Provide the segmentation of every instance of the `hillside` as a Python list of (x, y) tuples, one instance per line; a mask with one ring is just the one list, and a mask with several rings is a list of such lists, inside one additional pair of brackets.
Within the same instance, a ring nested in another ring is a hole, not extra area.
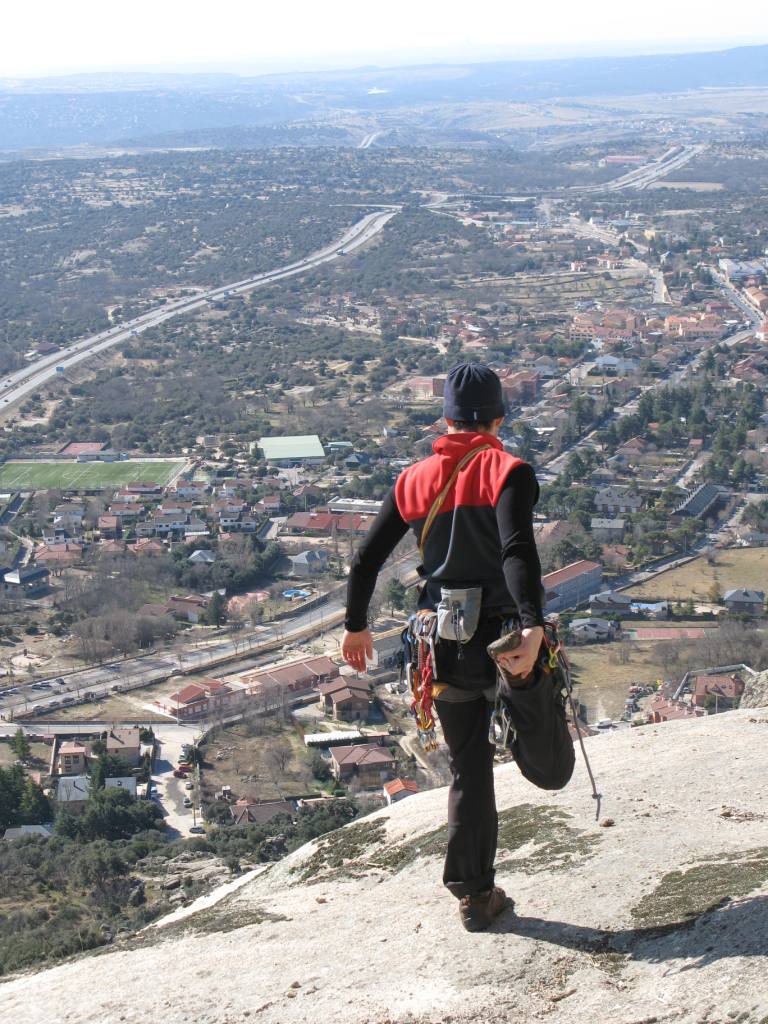
[(459, 1024), (527, 1021), (714, 1024), (731, 1020), (762, 1024), (768, 1019), (765, 953), (768, 948), (768, 796), (765, 785), (768, 708), (613, 733), (587, 741), (603, 797), (602, 828), (597, 825), (582, 762), (566, 792), (552, 795), (532, 789), (510, 764), (497, 771), (501, 826), (499, 879), (517, 899), (517, 915), (504, 916), (491, 934), (469, 935), (459, 925), (455, 904), (439, 884), (445, 791), (427, 792), (315, 841), (190, 916), (147, 931), (123, 946), (0, 985), (0, 1009), (15, 1024), (38, 1022), (147, 1022), (217, 1024), (322, 1022), (326, 1024)]
[[(218, 145), (252, 148), (275, 145), (357, 145), (378, 117), (390, 129), (446, 130), (453, 145), (463, 145), (483, 136), (464, 134), (467, 129), (482, 129), (487, 116), (470, 110), (473, 104), (531, 104), (587, 98), (677, 94), (695, 90), (758, 88), (768, 86), (768, 47), (757, 45), (707, 52), (536, 60), (506, 60), (489, 62), (380, 67), (253, 76), (194, 74), (93, 74), (44, 79), (0, 79), (0, 152), (78, 146), (144, 145), (148, 147)], [(486, 141), (498, 146), (497, 125)], [(410, 141), (424, 144), (417, 132)], [(600, 112), (589, 110), (592, 122)]]

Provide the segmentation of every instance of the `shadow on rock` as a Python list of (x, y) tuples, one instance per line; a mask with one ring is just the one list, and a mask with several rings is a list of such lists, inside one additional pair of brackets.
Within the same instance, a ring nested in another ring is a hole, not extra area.
[(693, 918), (659, 926), (611, 930), (528, 917), (506, 915), (494, 925), (492, 932), (514, 934), (591, 954), (622, 954), (633, 960), (659, 963), (683, 957), (694, 961), (684, 966), (680, 970), (700, 968), (730, 957), (764, 956), (768, 947), (768, 896), (760, 895), (733, 901), (726, 899)]

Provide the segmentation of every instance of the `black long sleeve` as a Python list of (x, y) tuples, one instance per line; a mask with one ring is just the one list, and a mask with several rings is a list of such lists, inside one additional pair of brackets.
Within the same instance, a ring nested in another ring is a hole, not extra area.
[(541, 580), (541, 567), (533, 530), (533, 509), (539, 498), (539, 486), (533, 468), (526, 463), (511, 472), (501, 492), (496, 508), (496, 515), (502, 550), (502, 566), (507, 588), (517, 607), (521, 623), (524, 628), (544, 625), (542, 604), (543, 590)]
[[(496, 515), (501, 545), (502, 568), (508, 591), (517, 609), (523, 627), (543, 626), (541, 568), (533, 531), (533, 509), (539, 498), (539, 485), (531, 465), (524, 464), (511, 472), (502, 490), (496, 508)], [(345, 628), (354, 633), (367, 628), (367, 613), (378, 575), (386, 560), (410, 528), (399, 514), (392, 489), (387, 495), (366, 537), (353, 558), (348, 579)]]
[(394, 498), (394, 490), (389, 491), (366, 537), (353, 557), (348, 580), (345, 625), (350, 632), (358, 632), (367, 628), (368, 607), (375, 588), (377, 577), (386, 560), (409, 529), (408, 524), (401, 517)]

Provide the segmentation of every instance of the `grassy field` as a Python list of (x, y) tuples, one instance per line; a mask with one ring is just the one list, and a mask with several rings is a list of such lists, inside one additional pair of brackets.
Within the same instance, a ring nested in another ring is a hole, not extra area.
[(164, 486), (186, 465), (183, 461), (171, 462), (122, 461), (113, 463), (39, 462), (11, 462), (0, 466), (0, 490), (8, 491), (56, 488), (66, 490), (90, 490), (113, 486), (120, 486), (134, 481), (153, 482)]
[(716, 551), (716, 564), (710, 566), (704, 556), (682, 566), (660, 574), (649, 581), (629, 588), (623, 592), (635, 597), (641, 596), (650, 600), (672, 600), (689, 598), (707, 600), (713, 587), (717, 587), (721, 595), (731, 589), (743, 587), (750, 589), (765, 589), (768, 578), (768, 548), (734, 548)]
[(667, 674), (658, 658), (658, 643), (639, 642), (628, 645), (629, 661), (623, 665), (618, 661), (618, 644), (602, 644), (568, 647), (568, 653), (574, 672), (575, 696), (588, 707), (589, 721), (592, 723), (602, 718), (618, 718), (623, 710), (628, 688), (631, 684), (651, 684), (658, 678), (664, 678)]
[[(46, 743), (34, 742), (30, 744), (30, 752), (32, 757), (36, 762), (36, 767), (45, 769), (50, 761), (51, 748)], [(0, 742), (0, 768), (12, 766), (16, 759), (16, 755), (13, 750), (9, 741)]]

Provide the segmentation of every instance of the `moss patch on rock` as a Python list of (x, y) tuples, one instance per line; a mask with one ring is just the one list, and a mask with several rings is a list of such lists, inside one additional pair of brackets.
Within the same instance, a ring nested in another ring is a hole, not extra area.
[(703, 914), (715, 908), (728, 899), (742, 897), (768, 881), (768, 846), (734, 853), (730, 852), (710, 857), (686, 869), (673, 871), (664, 875), (655, 888), (632, 909), (632, 918), (638, 926), (664, 928), (675, 925), (690, 923)]
[[(367, 820), (356, 822), (337, 830), (319, 839), (315, 851), (304, 861), (291, 869), (291, 874), (297, 874), (299, 882), (314, 882), (337, 877), (350, 862), (360, 861), (371, 846), (383, 844), (386, 838), (386, 818), (380, 818), (372, 821)], [(346, 869), (343, 873), (352, 876), (353, 871)]]
[(504, 856), (497, 859), (497, 867), (511, 866), (530, 874), (545, 871), (563, 870), (588, 857), (602, 838), (598, 833), (591, 834), (570, 825), (571, 816), (560, 808), (531, 804), (522, 804), (500, 812), (498, 849), (512, 855), (529, 844), (534, 844), (534, 850), (526, 857)]
[(407, 841), (389, 845), (384, 849), (375, 852), (369, 861), (371, 866), (385, 869), (394, 873), (400, 871), (418, 859), (431, 856), (444, 856), (448, 833), (447, 825), (438, 828)]

